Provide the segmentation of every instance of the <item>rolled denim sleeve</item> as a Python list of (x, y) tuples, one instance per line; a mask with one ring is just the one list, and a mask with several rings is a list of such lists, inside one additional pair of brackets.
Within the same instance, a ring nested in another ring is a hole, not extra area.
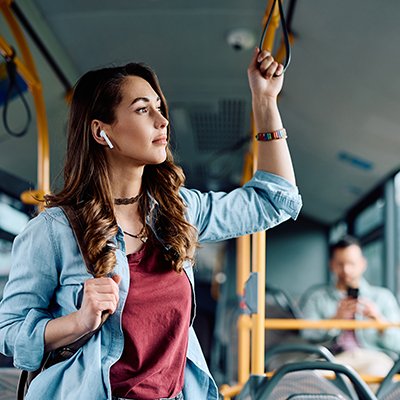
[(55, 261), (56, 255), (52, 238), (52, 232), (50, 228), (50, 223), (42, 213), (37, 217), (30, 221), (24, 231), (14, 241), (12, 253), (12, 264), (9, 279), (4, 290), (3, 298), (0, 304), (0, 352), (14, 357), (14, 365), (18, 368), (29, 370), (35, 370), (40, 366), (44, 352), (44, 332), (47, 323), (52, 317), (48, 309), (55, 289), (58, 282), (58, 275)]
[(302, 201), (296, 186), (279, 176), (262, 171), (257, 171), (251, 180), (242, 187), (228, 193), (222, 192), (214, 192), (202, 193), (196, 190), (182, 189), (180, 194), (187, 206), (187, 218), (198, 230), (200, 242), (224, 240), (253, 233), (271, 228), (290, 218), (296, 219), (302, 206)]

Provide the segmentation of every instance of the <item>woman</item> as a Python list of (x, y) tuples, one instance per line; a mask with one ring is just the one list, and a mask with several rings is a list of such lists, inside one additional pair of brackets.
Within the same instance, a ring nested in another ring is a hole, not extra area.
[[(0, 352), (13, 356), (15, 367), (30, 370), (38, 369), (45, 352), (70, 343), (99, 326), (103, 311), (112, 314), (99, 332), (71, 358), (44, 371), (32, 383), (25, 399), (161, 399), (213, 400), (218, 398), (217, 388), (209, 372), (192, 326), (195, 305), (193, 286), (193, 255), (198, 243), (226, 239), (267, 229), (291, 217), (297, 217), (301, 204), (276, 100), (283, 83), (282, 68), (268, 52), (255, 50), (248, 72), (252, 94), (255, 125), (259, 133), (258, 170), (252, 180), (243, 187), (230, 193), (202, 193), (184, 188), (182, 171), (174, 164), (169, 148), (169, 133), (167, 105), (155, 75), (148, 67), (136, 64), (87, 72), (75, 86), (70, 113), (64, 188), (57, 194), (47, 195), (47, 209), (32, 220), (14, 242), (13, 264), (0, 309)], [(85, 230), (85, 241), (96, 278), (92, 278), (86, 270), (70, 228), (60, 205), (73, 205)]]

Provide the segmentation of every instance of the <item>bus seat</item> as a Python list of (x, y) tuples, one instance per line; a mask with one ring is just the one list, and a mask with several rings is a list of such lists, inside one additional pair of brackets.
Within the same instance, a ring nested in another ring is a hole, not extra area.
[(379, 400), (396, 400), (400, 399), (400, 381), (395, 380), (395, 375), (400, 372), (400, 360), (399, 358), (382, 382), (379, 387), (377, 391), (376, 396)]
[[(237, 400), (303, 400), (319, 399), (324, 400), (378, 400), (369, 388), (361, 379), (355, 371), (348, 367), (327, 361), (303, 361), (287, 364), (278, 369), (272, 377), (257, 377), (257, 379), (251, 378), (237, 397)], [(352, 385), (352, 389), (351, 393), (341, 389), (330, 380), (322, 375), (318, 370), (329, 371), (346, 376)]]
[[(266, 292), (266, 299), (265, 303), (266, 311), (266, 318), (293, 319), (303, 318), (301, 312), (289, 295), (287, 294), (281, 289), (267, 285)], [(308, 343), (305, 339), (301, 337), (299, 330), (295, 329), (289, 330), (268, 330), (267, 328), (265, 335), (265, 350), (267, 352), (284, 343)], [(285, 356), (280, 356), (280, 358), (285, 358)], [(276, 356), (275, 361), (278, 359)]]

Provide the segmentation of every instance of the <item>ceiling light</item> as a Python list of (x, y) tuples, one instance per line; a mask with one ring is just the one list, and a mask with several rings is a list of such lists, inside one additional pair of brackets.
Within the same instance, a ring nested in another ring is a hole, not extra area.
[(238, 28), (233, 30), (228, 33), (227, 37), (227, 41), (230, 46), (234, 49), (239, 51), (242, 50), (246, 50), (254, 48), (255, 44), (255, 39), (254, 35), (250, 30), (242, 28)]

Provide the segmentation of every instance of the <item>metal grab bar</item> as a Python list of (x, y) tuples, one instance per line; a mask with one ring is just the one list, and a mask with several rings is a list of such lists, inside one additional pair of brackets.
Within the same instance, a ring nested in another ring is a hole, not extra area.
[[(305, 329), (319, 329), (323, 330), (330, 329), (341, 329), (345, 330), (360, 329), (368, 329), (375, 328), (373, 329), (383, 330), (391, 328), (400, 328), (400, 322), (379, 322), (371, 320), (350, 320), (340, 319), (318, 320), (296, 319), (290, 319), (266, 318), (264, 325), (265, 329), (272, 330), (282, 330)], [(238, 328), (251, 329), (252, 325), (252, 321), (250, 315), (243, 314), (238, 321)]]

